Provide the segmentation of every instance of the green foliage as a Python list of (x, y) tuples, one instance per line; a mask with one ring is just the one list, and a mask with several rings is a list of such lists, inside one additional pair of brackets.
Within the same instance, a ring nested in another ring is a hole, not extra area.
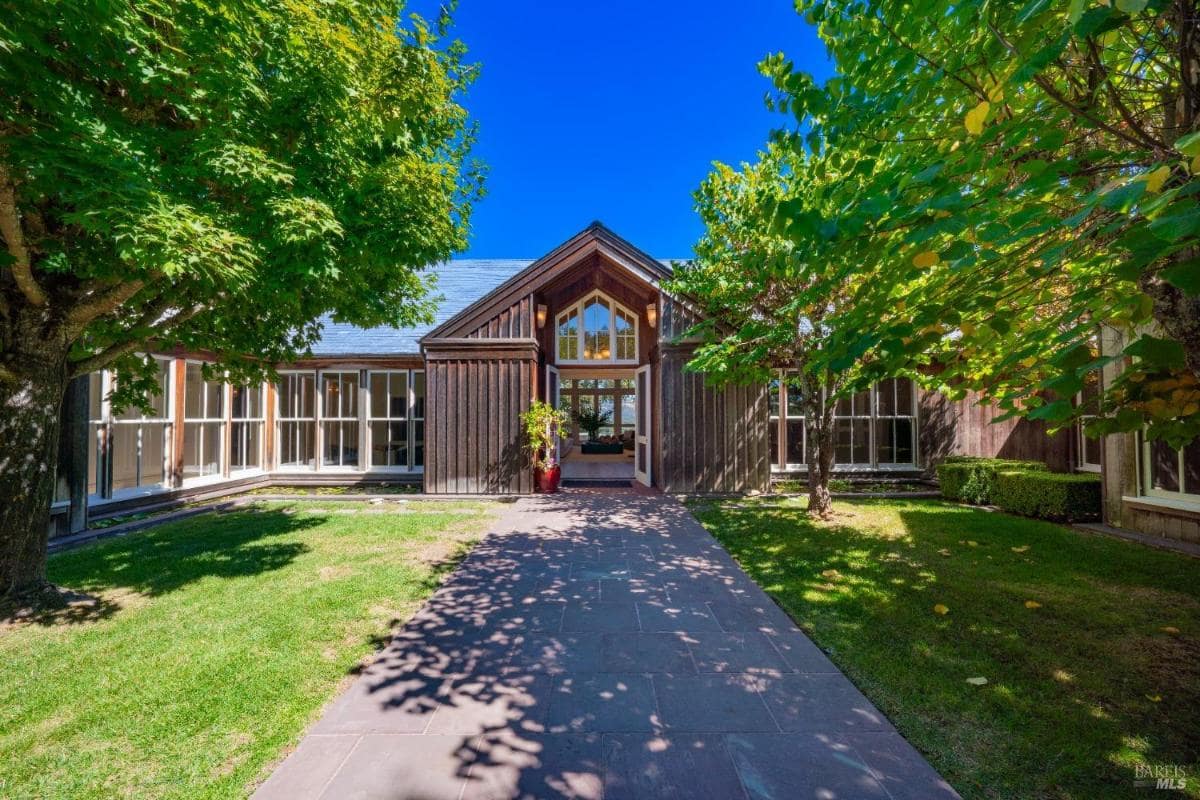
[(577, 425), (588, 434), (590, 439), (597, 438), (599, 430), (610, 423), (613, 415), (609, 412), (584, 406), (574, 413), (573, 417)]
[(568, 419), (567, 412), (543, 401), (535, 400), (531, 404), (529, 409), (519, 416), (525, 431), (526, 447), (531, 456), (535, 469), (549, 469), (556, 465), (555, 442), (563, 436)]
[(961, 456), (950, 456), (937, 466), (939, 485), (942, 495), (948, 499), (979, 505), (993, 503), (997, 474), (1002, 471), (1020, 470), (1033, 471), (1046, 471), (1046, 466), (1040, 462)]
[[(72, 3), (0, 1), (0, 92), (7, 104), (0, 130), (0, 216), (6, 192), (16, 201), (4, 221), (19, 228), (21, 241), (6, 236), (8, 269), (0, 271), (6, 325), (41, 298), (56, 323), (44, 335), (70, 345), (74, 372), (89, 371), (113, 359), (132, 376), (140, 369), (129, 353), (153, 340), (214, 353), (226, 366), (251, 374), (303, 351), (316, 339), (322, 314), (360, 325), (410, 325), (430, 318), (429, 283), (420, 270), (465, 246), (471, 205), (480, 192), (480, 171), (468, 158), (475, 131), (459, 99), (475, 73), (460, 43), (447, 40), (447, 15), (433, 22), (403, 12), (401, 0), (350, 0), (210, 3), (197, 0), (84, 0)], [(18, 376), (24, 366), (13, 356), (5, 365)], [(20, 355), (11, 330), (0, 341)]]
[[(809, 359), (814, 370), (863, 364), (883, 375), (938, 364), (937, 380), (953, 393), (976, 388), (1013, 414), (1035, 416), (1061, 428), (1081, 412), (1068, 401), (1045, 401), (1046, 392), (1069, 399), (1103, 366), (1121, 358), (1127, 371), (1107, 385), (1095, 432), (1149, 427), (1149, 435), (1180, 444), (1200, 433), (1200, 308), (1195, 257), (1200, 243), (1200, 90), (1190, 75), (1200, 50), (1193, 2), (1122, 3), (883, 0), (864, 6), (857, 0), (799, 0), (798, 9), (819, 29), (839, 72), (822, 86), (777, 54), (761, 64), (776, 86), (772, 104), (796, 121), (777, 133), (760, 163), (746, 169), (756, 174), (760, 210), (747, 229), (776, 236), (823, 273), (820, 283), (785, 285), (793, 307), (810, 307), (830, 285), (841, 282), (851, 295), (826, 321), (833, 331)], [(756, 335), (765, 361), (772, 341), (794, 328), (796, 319), (767, 314)], [(760, 274), (750, 270), (746, 281), (771, 290)]]
[(996, 473), (992, 489), (992, 502), (1003, 510), (1020, 515), (1067, 522), (1099, 519), (1101, 511), (1101, 478), (1095, 474), (1073, 474), (1028, 470), (1002, 470)]

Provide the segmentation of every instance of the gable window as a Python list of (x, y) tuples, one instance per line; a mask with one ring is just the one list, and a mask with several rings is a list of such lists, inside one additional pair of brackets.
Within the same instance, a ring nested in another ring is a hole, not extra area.
[(613, 301), (601, 292), (594, 292), (559, 314), (556, 321), (556, 350), (559, 363), (636, 363), (638, 359), (638, 319), (636, 315)]

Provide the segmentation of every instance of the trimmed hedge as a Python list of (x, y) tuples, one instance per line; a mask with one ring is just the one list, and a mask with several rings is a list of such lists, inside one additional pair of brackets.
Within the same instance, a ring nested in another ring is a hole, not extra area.
[(1021, 515), (1065, 522), (1083, 521), (1099, 519), (1101, 514), (1101, 477), (1095, 474), (1075, 474), (1028, 470), (1005, 470), (996, 474), (993, 489), (992, 502), (1004, 511)]
[(951, 456), (937, 466), (937, 472), (942, 495), (948, 499), (980, 505), (992, 503), (997, 472), (1014, 470), (1033, 471), (1047, 471), (1046, 466), (1040, 462), (964, 456)]

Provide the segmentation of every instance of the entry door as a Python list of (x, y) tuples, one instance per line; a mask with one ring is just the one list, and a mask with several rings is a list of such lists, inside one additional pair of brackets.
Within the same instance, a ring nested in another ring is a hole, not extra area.
[(651, 473), (652, 453), (651, 448), (652, 414), (650, 365), (639, 367), (636, 373), (636, 408), (635, 431), (635, 477), (641, 484), (651, 486)]
[[(553, 366), (547, 365), (546, 370), (546, 402), (550, 403), (555, 409), (559, 408), (561, 404), (561, 380), (559, 370)], [(560, 438), (556, 435), (554, 445), (554, 454), (556, 462), (561, 458), (561, 443)]]

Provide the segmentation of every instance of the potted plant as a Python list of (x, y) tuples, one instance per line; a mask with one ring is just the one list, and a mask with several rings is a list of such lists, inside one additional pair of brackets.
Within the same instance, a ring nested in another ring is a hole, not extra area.
[(521, 420), (525, 428), (526, 444), (532, 458), (535, 474), (535, 481), (539, 491), (549, 493), (557, 491), (561, 477), (561, 468), (555, 450), (555, 442), (563, 433), (563, 429), (567, 421), (566, 413), (543, 401), (534, 401), (527, 412), (521, 413)]
[(581, 445), (581, 452), (586, 453), (620, 453), (621, 449), (619, 443), (615, 445), (598, 442), (599, 429), (611, 423), (612, 413), (588, 407), (584, 407), (575, 412), (574, 418), (579, 428), (588, 434), (588, 441)]

